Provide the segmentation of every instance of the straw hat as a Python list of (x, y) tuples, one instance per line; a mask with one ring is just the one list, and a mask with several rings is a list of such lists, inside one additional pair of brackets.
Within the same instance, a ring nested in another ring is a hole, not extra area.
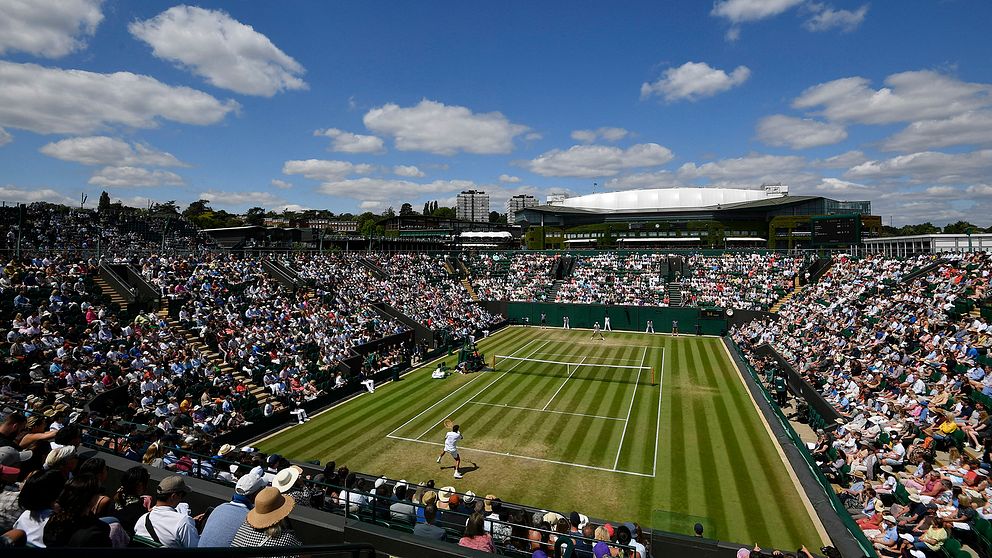
[(285, 469), (280, 470), (272, 480), (272, 486), (281, 492), (284, 493), (290, 490), (295, 484), (299, 478), (303, 470), (297, 466), (291, 466)]
[(265, 529), (278, 523), (289, 515), (295, 506), (295, 501), (293, 497), (280, 493), (276, 487), (265, 487), (255, 497), (255, 507), (246, 515), (248, 524), (257, 529)]
[(236, 447), (230, 444), (223, 444), (220, 448), (218, 452), (218, 456), (225, 456), (227, 455), (236, 449)]
[(447, 486), (441, 488), (438, 492), (437, 497), (438, 501), (442, 503), (447, 503), (452, 495), (455, 491), (455, 487)]

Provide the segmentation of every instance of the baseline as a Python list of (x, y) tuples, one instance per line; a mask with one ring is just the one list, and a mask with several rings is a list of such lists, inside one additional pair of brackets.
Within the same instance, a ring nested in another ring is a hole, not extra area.
[[(459, 446), (459, 451), (466, 451), (498, 456), (507, 457), (573, 467), (636, 476), (640, 477), (653, 478), (655, 474), (649, 474), (595, 466), (541, 458), (504, 452), (500, 452)], [(443, 447), (443, 443), (426, 440), (415, 439), (390, 435), (386, 435), (387, 438), (397, 440)]]

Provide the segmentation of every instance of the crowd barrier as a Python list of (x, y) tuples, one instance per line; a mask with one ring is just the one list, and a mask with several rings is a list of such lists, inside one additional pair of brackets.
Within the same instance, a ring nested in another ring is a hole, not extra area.
[[(831, 509), (847, 531), (847, 535), (854, 540), (863, 556), (878, 558), (878, 554), (871, 543), (840, 501), (829, 480), (824, 476), (805, 443), (790, 423), (775, 401), (774, 395), (769, 392), (762, 382), (756, 370), (750, 365), (738, 345), (728, 337), (724, 337), (725, 341), (737, 356), (737, 361), (743, 371), (753, 380), (761, 394), (765, 407), (771, 410), (777, 422), (795, 448), (796, 452), (801, 456), (803, 463), (823, 494)], [(843, 541), (834, 541), (835, 545), (843, 552)], [(845, 556), (852, 555), (848, 551)]]
[(569, 317), (570, 326), (574, 328), (592, 328), (596, 322), (605, 327), (604, 318), (609, 315), (612, 330), (625, 331), (645, 331), (648, 320), (652, 320), (657, 333), (672, 333), (673, 322), (677, 320), (680, 334), (696, 334), (698, 325), (698, 333), (705, 335), (723, 335), (727, 329), (727, 320), (724, 313), (720, 312), (718, 317), (704, 317), (702, 309), (694, 307), (677, 307), (629, 306), (594, 304), (531, 303), (517, 302), (507, 302), (505, 316), (513, 323), (536, 326), (541, 323), (541, 313), (545, 314), (548, 326), (563, 327), (563, 317)]

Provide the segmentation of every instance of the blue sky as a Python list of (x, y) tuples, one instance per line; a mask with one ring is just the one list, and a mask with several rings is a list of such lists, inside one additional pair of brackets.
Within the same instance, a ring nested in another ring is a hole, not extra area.
[(461, 188), (481, 188), (492, 193), (494, 209), (514, 193), (572, 192), (653, 187), (758, 186), (764, 182), (786, 182), (794, 193), (873, 201), (875, 212), (896, 224), (967, 219), (986, 227), (992, 204), (992, 49), (988, 38), (992, 4), (978, 0), (891, 2), (744, 0), (603, 3), (599, 2), (207, 2), (192, 4), (82, 0), (0, 0), (0, 200), (73, 202), (85, 191), (93, 204), (102, 189), (131, 206), (172, 199), (183, 205), (202, 197), (227, 210), (326, 208), (342, 213), (438, 199), (446, 205)]

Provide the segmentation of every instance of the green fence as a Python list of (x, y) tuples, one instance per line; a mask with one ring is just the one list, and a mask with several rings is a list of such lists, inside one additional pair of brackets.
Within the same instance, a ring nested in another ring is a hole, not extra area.
[(722, 335), (727, 329), (726, 319), (722, 318), (702, 317), (699, 308), (679, 308), (636, 306), (616, 306), (597, 304), (566, 304), (509, 302), (507, 306), (507, 315), (512, 322), (539, 325), (542, 312), (546, 314), (548, 326), (560, 327), (563, 325), (563, 317), (568, 316), (572, 328), (592, 328), (596, 321), (603, 327), (605, 317), (610, 316), (612, 329), (620, 331), (645, 331), (647, 320), (653, 320), (655, 331), (659, 333), (671, 333), (673, 321), (677, 321), (680, 332), (686, 334), (695, 334), (697, 323), (700, 327), (700, 333), (706, 335)]
[(729, 342), (736, 352), (740, 356), (746, 371), (754, 380), (761, 392), (764, 399), (789, 438), (798, 449), (810, 471), (822, 490), (827, 496), (832, 508), (847, 529), (857, 542), (867, 557), (879, 558), (872, 544), (854, 520), (841, 502), (829, 481), (822, 473), (814, 458), (799, 435), (793, 428), (775, 401), (773, 395), (768, 392), (754, 368), (749, 363), (736, 343), (728, 337)]

